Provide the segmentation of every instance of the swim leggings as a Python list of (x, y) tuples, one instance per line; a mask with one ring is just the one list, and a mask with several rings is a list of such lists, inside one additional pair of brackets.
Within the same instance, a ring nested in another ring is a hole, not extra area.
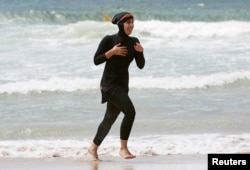
[(113, 124), (117, 118), (120, 112), (124, 112), (124, 117), (121, 124), (120, 131), (120, 139), (123, 140), (128, 140), (133, 124), (135, 117), (135, 109), (127, 93), (123, 92), (115, 96), (108, 97), (107, 100), (107, 105), (106, 112), (104, 118), (100, 124), (97, 131), (96, 135), (93, 141), (95, 144), (99, 146), (102, 142), (110, 130)]

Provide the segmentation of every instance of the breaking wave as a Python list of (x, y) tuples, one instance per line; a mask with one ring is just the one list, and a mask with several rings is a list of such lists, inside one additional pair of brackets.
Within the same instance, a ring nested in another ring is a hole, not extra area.
[[(207, 88), (211, 87), (224, 86), (232, 84), (236, 86), (241, 85), (241, 83), (249, 83), (250, 79), (250, 74), (249, 70), (244, 72), (223, 73), (219, 73), (208, 75), (198, 76), (193, 75), (177, 77), (141, 77), (131, 77), (130, 82), (130, 88), (143, 89), (154, 89), (156, 88), (168, 90), (188, 89), (201, 88)], [(39, 93), (44, 92), (53, 92), (57, 91), (64, 92), (72, 92), (80, 90), (84, 91), (85, 90), (98, 89), (99, 85), (100, 79), (94, 78), (93, 79), (87, 78), (67, 78), (53, 77), (47, 80), (33, 80), (14, 82), (4, 84), (0, 84), (0, 94), (12, 94), (16, 93), (25, 94), (33, 92)]]
[[(236, 135), (232, 134), (228, 135), (216, 134), (191, 134), (185, 135), (181, 134), (179, 135), (156, 135), (136, 137), (136, 138), (131, 137), (130, 142), (130, 148), (133, 153), (137, 155), (144, 155), (148, 156), (157, 155), (166, 155), (179, 154), (183, 155), (188, 154), (196, 154), (219, 153), (245, 153), (250, 152), (250, 134), (244, 134)], [(88, 154), (87, 148), (89, 147), (91, 140), (86, 138), (82, 140), (26, 140), (0, 141), (0, 158), (49, 158), (53, 157), (74, 158), (79, 158), (86, 157)], [(99, 150), (99, 155), (112, 156), (118, 156), (119, 151), (119, 147), (118, 137), (107, 137), (101, 148)]]

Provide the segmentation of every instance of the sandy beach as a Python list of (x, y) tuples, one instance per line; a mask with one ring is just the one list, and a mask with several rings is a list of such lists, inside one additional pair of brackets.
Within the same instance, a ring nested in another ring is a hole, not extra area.
[(102, 161), (90, 161), (89, 158), (78, 159), (62, 158), (41, 158), (37, 159), (33, 158), (24, 158), (26, 159), (18, 158), (4, 158), (0, 159), (1, 170), (34, 170), (32, 169), (41, 170), (69, 170), (67, 169), (76, 170), (86, 170), (84, 169), (93, 170), (148, 170), (165, 169), (172, 170), (170, 169), (177, 170), (202, 170), (207, 168), (207, 155), (171, 155), (167, 156), (140, 156), (135, 159), (131, 160), (124, 160), (119, 157), (101, 157)]

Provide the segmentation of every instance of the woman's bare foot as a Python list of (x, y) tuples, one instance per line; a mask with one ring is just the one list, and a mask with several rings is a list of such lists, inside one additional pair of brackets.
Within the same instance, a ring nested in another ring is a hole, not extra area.
[(99, 158), (97, 152), (98, 146), (93, 143), (88, 149), (89, 154), (92, 156), (92, 161), (99, 161)]
[(125, 159), (132, 159), (136, 157), (135, 155), (131, 154), (127, 148), (121, 148), (120, 151), (120, 153), (119, 153), (121, 157), (123, 157)]
[(123, 157), (125, 159), (132, 159), (136, 157), (136, 156), (131, 154), (129, 151), (127, 146), (128, 140), (121, 140), (121, 146), (120, 153), (119, 153), (121, 157)]

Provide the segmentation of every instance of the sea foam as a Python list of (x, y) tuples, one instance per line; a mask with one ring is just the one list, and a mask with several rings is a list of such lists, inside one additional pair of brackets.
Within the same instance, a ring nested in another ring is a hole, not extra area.
[[(152, 89), (156, 88), (170, 90), (202, 88), (206, 88), (227, 85), (235, 83), (241, 85), (238, 82), (244, 81), (249, 82), (250, 78), (250, 71), (237, 71), (239, 72), (225, 73), (225, 72), (208, 75), (189, 75), (177, 77), (166, 76), (164, 77), (131, 77), (130, 82), (130, 88), (143, 89)], [(0, 94), (11, 94), (15, 93), (26, 94), (31, 92), (35, 92), (39, 93), (44, 92), (53, 92), (57, 91), (66, 92), (73, 92), (79, 90), (86, 90), (97, 89), (99, 88), (100, 80), (96, 78), (67, 78), (53, 77), (47, 80), (36, 80), (34, 79), (26, 81), (22, 81), (0, 84)]]
[[(182, 155), (189, 154), (197, 154), (220, 153), (245, 153), (250, 152), (250, 134), (225, 135), (219, 134), (189, 134), (185, 135), (179, 134), (181, 135), (156, 135), (136, 137), (131, 137), (129, 144), (131, 152), (139, 156), (142, 155), (150, 156), (155, 155), (167, 155), (178, 154)], [(0, 158), (48, 158), (53, 157), (76, 158), (86, 157), (88, 154), (87, 148), (92, 144), (90, 139), (86, 138), (82, 140), (26, 140), (0, 141)], [(119, 137), (112, 136), (107, 138), (103, 143), (99, 150), (99, 155), (112, 156), (118, 156), (119, 150)]]
[[(171, 39), (175, 38), (179, 39), (202, 38), (229, 38), (236, 37), (245, 38), (250, 35), (250, 22), (244, 21), (228, 21), (214, 22), (182, 21), (178, 22), (166, 21), (152, 20), (144, 21), (136, 20), (135, 25), (132, 36), (134, 35), (141, 38), (150, 38)], [(20, 30), (22, 35), (27, 35), (26, 39), (32, 39), (36, 40), (36, 35), (41, 39), (38, 35), (43, 35), (43, 39), (47, 37), (48, 38), (52, 38), (60, 41), (62, 40), (66, 42), (73, 39), (78, 40), (81, 44), (83, 39), (90, 40), (94, 38), (99, 40), (104, 36), (108, 34), (113, 34), (117, 32), (117, 27), (110, 23), (106, 22), (89, 20), (79, 21), (72, 23), (61, 25), (36, 25), (36, 28), (27, 26), (21, 30), (17, 27), (18, 30)], [(16, 39), (16, 34), (19, 34), (19, 32), (13, 34)], [(42, 30), (37, 34), (36, 30)], [(7, 24), (7, 28), (9, 27)]]
[[(179, 38), (183, 39), (190, 38), (212, 38), (216, 37), (221, 38), (243, 36), (250, 35), (250, 22), (238, 21), (232, 21), (210, 22), (197, 22), (183, 21), (179, 22), (163, 21), (156, 20), (140, 21), (135, 20), (135, 27), (133, 32), (136, 36), (145, 37), (143, 36), (154, 38)], [(111, 24), (106, 22), (90, 21), (79, 21), (81, 22), (73, 23), (68, 25), (62, 26), (59, 30), (63, 35), (70, 36), (84, 36), (93, 37), (102, 36), (111, 33), (115, 32), (116, 28)], [(92, 33), (95, 32), (95, 34)]]

